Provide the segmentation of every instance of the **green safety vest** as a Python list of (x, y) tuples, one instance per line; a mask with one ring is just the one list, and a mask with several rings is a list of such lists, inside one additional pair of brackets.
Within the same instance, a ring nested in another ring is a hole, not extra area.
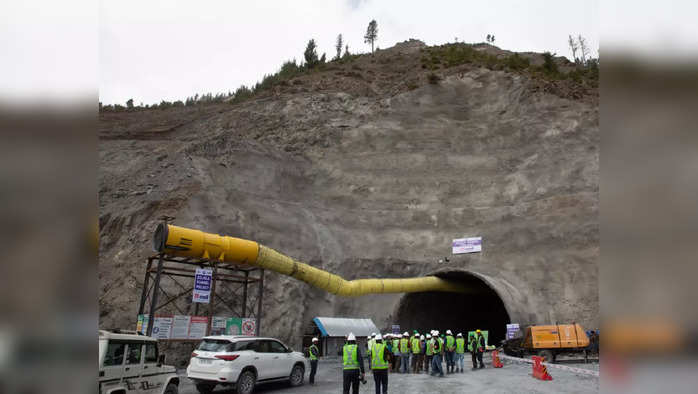
[(439, 354), (441, 351), (441, 343), (440, 339), (437, 338), (437, 339), (432, 342), (434, 342), (433, 349), (434, 354)]
[(446, 337), (446, 345), (447, 349), (453, 347), (455, 341), (453, 336), (449, 335), (447, 336)]
[(456, 344), (456, 353), (461, 354), (463, 354), (465, 351), (465, 342), (464, 338), (460, 337), (455, 340)]
[(371, 358), (372, 362), (371, 367), (373, 369), (388, 369), (388, 364), (384, 357), (384, 351), (387, 345), (379, 343), (374, 343), (372, 349), (372, 354)]
[(473, 336), (471, 336), (469, 342), (469, 351), (474, 352), (476, 351), (477, 343), (477, 341), (475, 337)]
[(376, 342), (372, 339), (369, 339), (367, 342), (367, 349), (370, 354), (371, 348), (372, 350), (373, 344)]
[(431, 339), (427, 342), (426, 351), (426, 355), (429, 356), (433, 355), (434, 351), (434, 347), (433, 340)]
[(356, 344), (346, 344), (343, 348), (343, 370), (359, 369), (359, 363), (357, 355), (358, 347)]
[(392, 340), (393, 351), (398, 352), (399, 352), (399, 339), (396, 338)]
[(312, 346), (309, 349), (309, 356), (310, 360), (318, 360), (317, 355), (319, 352), (318, 348), (314, 345), (310, 345)]
[(443, 352), (444, 348), (444, 342), (443, 338), (438, 338), (439, 344), (439, 353)]
[(408, 344), (408, 340), (407, 338), (403, 338), (401, 339), (400, 340), (400, 345), (399, 343), (400, 352), (404, 354), (409, 352)]
[(420, 346), (420, 342), (419, 338), (414, 337), (412, 340), (411, 346), (413, 354), (419, 354), (421, 349)]

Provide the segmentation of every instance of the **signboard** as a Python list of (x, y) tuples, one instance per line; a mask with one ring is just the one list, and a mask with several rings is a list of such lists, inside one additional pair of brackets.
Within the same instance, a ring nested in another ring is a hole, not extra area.
[(206, 332), (208, 327), (208, 317), (204, 316), (191, 316), (190, 320), (188, 338), (191, 339), (199, 339), (206, 336)]
[(452, 254), (459, 254), (481, 252), (482, 248), (482, 237), (472, 237), (466, 238), (454, 239), (452, 245)]
[(172, 326), (171, 339), (189, 339), (189, 334), (190, 316), (178, 315), (174, 315), (173, 320)]
[(193, 296), (193, 302), (204, 303), (209, 303), (210, 301), (211, 286), (212, 280), (212, 270), (209, 269), (197, 268), (195, 274)]
[(255, 335), (256, 327), (256, 319), (250, 318), (244, 318), (243, 320), (242, 318), (241, 332), (242, 330), (241, 335), (253, 336)]
[(142, 315), (138, 315), (137, 322), (137, 326), (136, 331), (141, 334), (146, 335), (147, 333), (147, 328), (149, 319), (149, 315), (145, 314), (140, 314)]
[(210, 335), (227, 335), (227, 321), (230, 319), (227, 317), (213, 316), (211, 322), (211, 328)]
[(172, 330), (173, 319), (172, 316), (155, 316), (153, 326), (152, 336), (157, 339), (170, 339)]
[(396, 335), (400, 334), (400, 325), (392, 325), (392, 333)]
[(242, 320), (241, 318), (230, 317), (232, 318), (227, 319), (226, 324), (226, 334), (229, 335), (241, 335), (242, 331), (241, 332)]
[(506, 340), (514, 338), (518, 335), (519, 331), (520, 328), (518, 323), (515, 323), (511, 324), (507, 324), (506, 327)]

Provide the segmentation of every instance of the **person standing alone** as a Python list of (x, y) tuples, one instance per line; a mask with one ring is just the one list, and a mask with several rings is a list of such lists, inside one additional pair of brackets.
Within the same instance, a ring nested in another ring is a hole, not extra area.
[(353, 394), (358, 394), (360, 381), (365, 379), (365, 373), (363, 359), (359, 347), (356, 342), (356, 339), (353, 333), (349, 333), (347, 337), (347, 342), (343, 348), (343, 355), (342, 359), (343, 365), (343, 394), (349, 394), (350, 387)]
[(389, 365), (387, 360), (391, 357), (391, 354), (387, 347), (383, 342), (381, 334), (380, 333), (376, 335), (371, 352), (371, 365), (375, 386), (376, 394), (387, 394), (388, 380), (388, 367)]
[(317, 370), (319, 351), (317, 346), (318, 338), (312, 338), (312, 343), (309, 349), (309, 357), (310, 361), (311, 369), (309, 377), (309, 384), (312, 385), (314, 384), (315, 377)]

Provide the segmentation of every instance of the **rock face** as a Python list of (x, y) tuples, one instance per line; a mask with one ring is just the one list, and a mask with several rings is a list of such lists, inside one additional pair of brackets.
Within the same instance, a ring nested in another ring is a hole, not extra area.
[[(354, 65), (300, 77), (288, 87), (237, 105), (223, 104), (191, 108), (101, 114), (100, 175), (101, 236), (100, 259), (100, 327), (134, 327), (150, 239), (160, 215), (172, 215), (178, 225), (250, 239), (349, 279), (415, 276), (447, 271), (473, 275), (498, 294), (512, 322), (539, 324), (576, 321), (589, 328), (598, 326), (597, 260), (599, 255), (599, 149), (598, 98), (592, 89), (576, 100), (545, 91), (534, 77), (523, 73), (489, 69), (470, 64), (438, 70), (439, 82), (427, 84), (426, 71), (417, 66), (421, 44), (412, 42), (357, 59)], [(403, 295), (366, 296), (353, 299), (338, 298), (279, 274), (266, 273), (263, 333), (299, 346), (304, 329), (315, 316), (369, 317), (383, 330), (399, 319), (405, 322)], [(450, 256), (452, 238), (483, 236), (483, 253)], [(450, 311), (462, 314), (470, 310), (467, 301), (457, 301)], [(406, 80), (420, 82), (408, 89), (396, 87)], [(347, 75), (346, 69), (362, 73), (362, 79)], [(437, 261), (449, 255), (447, 264)]]

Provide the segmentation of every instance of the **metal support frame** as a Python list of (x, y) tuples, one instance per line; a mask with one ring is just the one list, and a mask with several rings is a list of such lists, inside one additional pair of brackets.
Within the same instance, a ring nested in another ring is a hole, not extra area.
[[(138, 312), (149, 316), (147, 327), (147, 335), (152, 335), (155, 313), (164, 309), (169, 314), (180, 314), (187, 315), (186, 310), (191, 311), (193, 283), (179, 278), (195, 278), (196, 267), (209, 268), (213, 271), (210, 302), (207, 308), (201, 309), (210, 320), (206, 333), (211, 334), (211, 317), (218, 315), (256, 319), (256, 336), (260, 333), (262, 317), (263, 286), (264, 270), (260, 268), (234, 264), (207, 259), (180, 258), (163, 254), (157, 254), (147, 258), (147, 262)], [(257, 282), (258, 290), (255, 300), (249, 298), (248, 285)], [(194, 315), (199, 315), (200, 308), (199, 303), (194, 303)], [(156, 259), (157, 266), (153, 267)]]

